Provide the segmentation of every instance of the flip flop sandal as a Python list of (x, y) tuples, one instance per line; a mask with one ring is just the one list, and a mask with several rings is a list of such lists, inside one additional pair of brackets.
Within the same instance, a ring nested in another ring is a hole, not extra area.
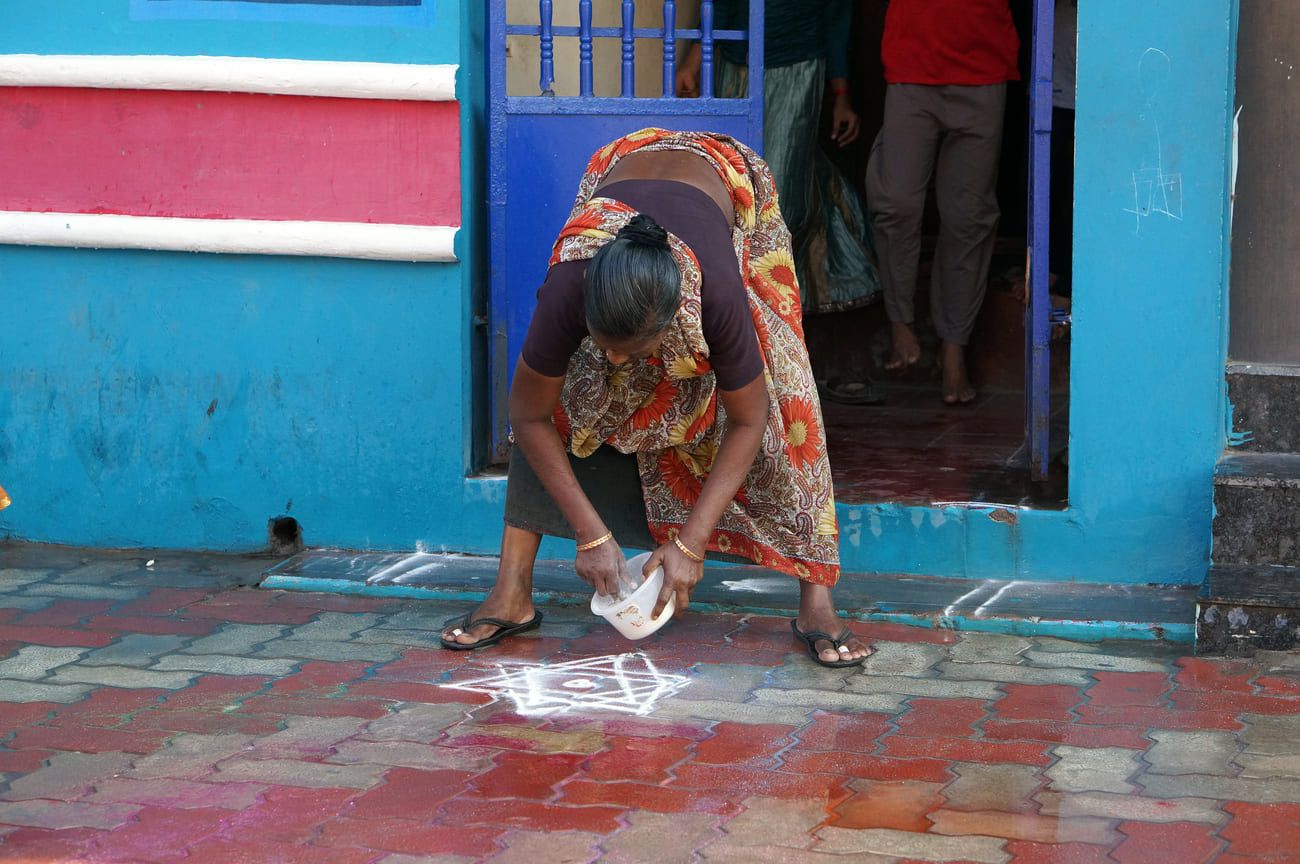
[(824, 381), (818, 381), (817, 385), (819, 394), (823, 400), (850, 405), (871, 405), (883, 402), (884, 398), (875, 382), (865, 382), (831, 383)]
[(796, 620), (791, 620), (791, 628), (795, 636), (804, 642), (810, 655), (815, 662), (824, 667), (831, 668), (842, 668), (861, 665), (867, 657), (831, 661), (822, 660), (815, 644), (820, 641), (829, 642), (834, 650), (842, 656), (850, 652), (844, 643), (856, 635), (846, 626), (836, 638), (820, 631), (802, 631), (798, 628)]
[(454, 627), (452, 636), (458, 636), (480, 624), (491, 624), (499, 628), (495, 633), (476, 642), (465, 644), (444, 638), (440, 639), (442, 647), (451, 650), (472, 650), (489, 647), (498, 643), (504, 639), (539, 627), (544, 616), (539, 610), (529, 621), (521, 623), (513, 622), (491, 617), (484, 617), (470, 620), (470, 612), (461, 617), (451, 619), (444, 623), (444, 627)]

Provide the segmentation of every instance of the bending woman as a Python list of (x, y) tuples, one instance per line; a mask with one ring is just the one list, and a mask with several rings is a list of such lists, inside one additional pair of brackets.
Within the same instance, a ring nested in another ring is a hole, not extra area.
[(708, 552), (780, 570), (801, 579), (800, 613), (791, 626), (820, 664), (859, 664), (870, 650), (840, 622), (830, 592), (839, 575), (837, 522), (820, 409), (803, 339), (799, 287), (769, 168), (751, 150), (726, 136), (646, 129), (604, 146), (590, 161), (569, 220), (558, 237), (513, 381), (508, 410), (516, 443), (509, 467), (505, 528), (498, 581), (482, 605), (444, 630), (442, 643), (452, 649), (480, 648), (541, 624), (531, 598), (532, 568), (543, 533), (577, 540), (576, 571), (600, 593), (614, 593), (626, 572), (621, 543), (654, 550), (644, 572), (663, 564), (666, 579), (654, 615), (676, 594), (678, 614), (687, 607)]

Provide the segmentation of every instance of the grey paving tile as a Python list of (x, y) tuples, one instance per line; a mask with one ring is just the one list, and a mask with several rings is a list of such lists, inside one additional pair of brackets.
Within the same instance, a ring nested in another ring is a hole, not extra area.
[(87, 684), (61, 684), (41, 682), (32, 682), (13, 680), (0, 680), (0, 703), (55, 702), (66, 704), (77, 701), (89, 694), (93, 688)]
[(1036, 666), (1050, 668), (1061, 667), (1118, 672), (1166, 672), (1166, 664), (1160, 660), (1129, 657), (1101, 653), (1085, 652), (1064, 652), (1026, 651), (1025, 658)]
[(1053, 790), (1077, 792), (1090, 791), (1121, 793), (1133, 792), (1135, 788), (1128, 780), (1141, 769), (1138, 751), (1124, 748), (1083, 748), (1057, 744), (1052, 750), (1059, 760), (1044, 771)]
[(1023, 661), (1022, 655), (1034, 646), (1031, 640), (1019, 637), (976, 633), (962, 633), (955, 644), (949, 646), (950, 659), (954, 662), (974, 663), (989, 662), (1015, 665)]
[(162, 778), (197, 779), (211, 775), (213, 764), (231, 756), (248, 752), (256, 738), (250, 735), (235, 734), (207, 735), (189, 733), (171, 737), (166, 746), (152, 754), (134, 759), (132, 768), (126, 772), (126, 776), (143, 779)]
[(336, 641), (345, 642), (360, 631), (375, 626), (381, 619), (381, 615), (370, 613), (342, 613), (322, 612), (309, 623), (290, 628), (284, 638), (292, 640), (331, 642)]
[(1120, 794), (1096, 792), (1064, 793), (1046, 791), (1038, 793), (1034, 798), (1041, 803), (1040, 814), (1047, 816), (1056, 816), (1064, 818), (1093, 817), (1120, 820), (1168, 823), (1177, 822), (1195, 822), (1218, 825), (1227, 820), (1226, 814), (1218, 810), (1219, 802), (1202, 797), (1178, 795), (1162, 796), (1148, 789), (1143, 795)]
[(115, 828), (127, 822), (143, 808), (133, 805), (111, 805), (74, 802), (34, 800), (17, 802), (0, 802), (0, 822), (17, 825), (58, 830), (82, 827), (106, 830)]
[(821, 842), (816, 849), (840, 855), (869, 854), (934, 862), (967, 861), (983, 864), (1005, 864), (1011, 860), (1011, 855), (1005, 851), (1006, 840), (992, 837), (950, 837), (938, 834), (882, 829), (848, 829), (828, 827), (817, 832)]
[(1236, 734), (1226, 732), (1153, 730), (1148, 734), (1156, 743), (1146, 751), (1144, 758), (1149, 764), (1148, 771), (1155, 774), (1210, 774), (1230, 776), (1239, 773), (1233, 763), (1242, 746)]
[(0, 678), (34, 681), (44, 678), (53, 670), (78, 660), (87, 650), (83, 648), (50, 647), (35, 645), (27, 645), (20, 648), (16, 654), (0, 661)]
[(811, 689), (804, 690), (765, 688), (754, 691), (755, 702), (746, 704), (759, 706), (768, 705), (803, 706), (811, 709), (856, 712), (875, 712), (894, 713), (901, 710), (905, 697), (890, 693), (831, 692)]
[(447, 728), (465, 720), (477, 706), (471, 704), (450, 702), (433, 704), (415, 703), (401, 703), (387, 716), (370, 721), (359, 735), (363, 739), (377, 741), (407, 741), (427, 744), (438, 740)]
[(182, 647), (186, 641), (184, 637), (169, 635), (128, 634), (114, 643), (90, 652), (82, 662), (82, 665), (93, 665), (147, 667), (153, 664), (161, 657)]
[(1300, 779), (1268, 778), (1224, 777), (1205, 775), (1165, 775), (1145, 774), (1140, 779), (1145, 795), (1166, 798), (1181, 798), (1196, 797), (1225, 800), (1234, 800), (1258, 803), (1300, 803)]
[(678, 698), (670, 698), (658, 702), (650, 716), (659, 719), (699, 719), (738, 722), (736, 723), (801, 725), (808, 720), (813, 708), (799, 705), (789, 706), (776, 703), (736, 703), (717, 700), (690, 700)]
[(29, 584), (22, 589), (24, 594), (31, 596), (45, 596), (65, 599), (108, 600), (125, 600), (136, 599), (146, 594), (146, 589), (98, 584), (65, 583), (57, 581), (46, 581)]
[(17, 778), (0, 797), (9, 801), (44, 799), (55, 800), (73, 799), (79, 797), (97, 782), (120, 773), (130, 766), (132, 756), (118, 752), (109, 752), (92, 754), (59, 751), (53, 753), (41, 768)]
[(1031, 798), (1043, 783), (1043, 778), (1035, 767), (1027, 765), (966, 763), (957, 763), (952, 767), (958, 777), (942, 789), (942, 795), (948, 800), (945, 809), (951, 810), (1020, 812), (1037, 808)]
[(250, 783), (207, 783), (178, 779), (162, 779), (146, 780), (121, 777), (98, 783), (93, 793), (83, 799), (92, 803), (129, 803), (184, 809), (218, 808), (232, 810), (243, 810), (256, 804), (262, 792), (266, 789), (265, 785)]
[(278, 639), (266, 643), (256, 650), (255, 655), (260, 657), (287, 658), (305, 660), (385, 662), (396, 658), (401, 650), (398, 645), (364, 644), (348, 642), (330, 642), (284, 639)]
[(1295, 753), (1300, 736), (1300, 715), (1267, 715), (1244, 714), (1239, 717), (1248, 726), (1240, 735), (1241, 740), (1245, 742), (1247, 752), (1259, 755), (1289, 755)]
[(998, 683), (978, 680), (967, 681), (942, 678), (926, 678), (899, 676), (864, 676), (850, 680), (847, 686), (853, 692), (865, 694), (892, 694), (910, 697), (941, 698), (961, 698), (991, 700), (999, 698), (1001, 694)]
[(1034, 684), (1062, 684), (1077, 687), (1088, 686), (1093, 680), (1086, 670), (1071, 668), (1050, 668), (1038, 666), (991, 663), (964, 663), (944, 662), (938, 666), (941, 677), (951, 680), (974, 680), (1007, 683)]
[(243, 655), (253, 651), (258, 645), (280, 638), (287, 628), (277, 625), (235, 624), (226, 624), (210, 635), (196, 640), (181, 650), (187, 653), (204, 654)]
[(50, 683), (79, 683), (132, 689), (147, 688), (182, 689), (191, 685), (195, 673), (154, 671), (121, 666), (86, 666), (75, 664), (61, 667), (48, 679)]
[(252, 759), (234, 758), (218, 764), (216, 773), (211, 779), (216, 782), (252, 781), (284, 786), (292, 786), (308, 788), (343, 788), (366, 789), (377, 784), (386, 770), (386, 766), (357, 764), (351, 765), (342, 765), (287, 759), (256, 760)]
[(914, 643), (880, 642), (875, 645), (875, 652), (866, 659), (861, 668), (865, 675), (908, 676), (920, 676), (933, 675), (932, 668), (948, 655), (945, 646), (926, 643)]
[(253, 658), (212, 654), (172, 654), (159, 659), (152, 669), (160, 671), (188, 671), (220, 674), (282, 677), (290, 674), (300, 665), (298, 661), (291, 659)]

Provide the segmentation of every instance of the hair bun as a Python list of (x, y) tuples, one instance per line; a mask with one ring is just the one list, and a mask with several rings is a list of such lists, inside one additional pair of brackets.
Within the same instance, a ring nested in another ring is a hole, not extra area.
[(616, 239), (625, 240), (634, 245), (661, 248), (668, 248), (668, 233), (652, 218), (643, 214), (637, 214), (617, 233)]

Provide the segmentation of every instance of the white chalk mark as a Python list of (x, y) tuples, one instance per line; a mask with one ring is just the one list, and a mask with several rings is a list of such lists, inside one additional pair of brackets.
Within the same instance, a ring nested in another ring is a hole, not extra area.
[(1162, 136), (1157, 107), (1157, 100), (1162, 86), (1170, 74), (1171, 60), (1165, 52), (1153, 47), (1144, 52), (1138, 66), (1139, 84), (1145, 100), (1142, 118), (1150, 122), (1152, 135), (1154, 167), (1144, 166), (1132, 173), (1133, 206), (1122, 211), (1135, 215), (1135, 233), (1140, 233), (1143, 220), (1159, 214), (1176, 221), (1183, 220), (1183, 181), (1180, 173), (1166, 171)]
[(993, 605), (1010, 589), (1019, 584), (1017, 581), (1011, 581), (1004, 585), (991, 597), (975, 610), (972, 617), (977, 618), (982, 618), (986, 609)]
[(639, 652), (577, 660), (554, 664), (508, 661), (496, 664), (498, 672), (475, 680), (442, 685), (452, 689), (483, 693), (496, 697), (508, 697), (514, 702), (518, 713), (525, 716), (541, 716), (576, 710), (606, 710), (643, 716), (650, 713), (659, 700), (678, 693), (691, 683), (687, 676), (661, 672), (649, 657)]
[(993, 580), (986, 580), (980, 585), (958, 598), (946, 607), (943, 614), (945, 618), (951, 618), (955, 612), (962, 604), (971, 599), (981, 592), (990, 590), (994, 583)]

